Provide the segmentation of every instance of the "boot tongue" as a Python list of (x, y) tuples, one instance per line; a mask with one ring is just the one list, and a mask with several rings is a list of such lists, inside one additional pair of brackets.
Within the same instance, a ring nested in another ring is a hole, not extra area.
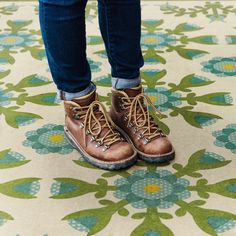
[(76, 103), (82, 107), (87, 106), (89, 106), (93, 101), (98, 100), (97, 98), (96, 91), (92, 91), (92, 92), (84, 96), (77, 98), (72, 99), (72, 101)]
[(128, 96), (129, 97), (135, 97), (142, 92), (142, 87), (140, 84), (140, 86), (127, 89), (123, 89), (123, 90)]

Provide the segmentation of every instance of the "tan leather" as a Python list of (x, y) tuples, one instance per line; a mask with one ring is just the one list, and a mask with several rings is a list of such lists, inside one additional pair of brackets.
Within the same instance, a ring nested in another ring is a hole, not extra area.
[[(108, 162), (121, 161), (131, 157), (135, 153), (132, 147), (116, 129), (115, 125), (107, 113), (105, 113), (105, 109), (102, 104), (98, 101), (98, 97), (95, 91), (83, 97), (69, 101), (64, 101), (65, 115), (65, 127), (68, 131), (75, 141), (77, 146), (82, 147), (82, 150), (85, 155), (89, 155), (99, 160)], [(102, 139), (106, 136), (102, 145), (99, 146), (97, 141)], [(78, 117), (79, 112), (85, 113), (80, 117)], [(96, 140), (93, 140), (93, 137), (96, 137)], [(87, 122), (84, 120), (87, 119)]]
[(164, 155), (168, 153), (173, 152), (173, 147), (170, 141), (163, 132), (154, 121), (150, 114), (149, 110), (143, 101), (146, 101), (149, 105), (154, 106), (149, 98), (145, 95), (144, 95), (142, 86), (141, 86), (130, 89), (118, 90), (112, 89), (112, 103), (110, 111), (110, 115), (114, 122), (129, 136), (137, 150), (151, 157), (152, 155), (155, 157)]

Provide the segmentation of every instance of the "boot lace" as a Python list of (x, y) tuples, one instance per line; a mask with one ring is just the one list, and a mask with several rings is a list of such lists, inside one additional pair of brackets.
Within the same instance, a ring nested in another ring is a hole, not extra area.
[(145, 144), (149, 142), (153, 139), (160, 137), (164, 137), (166, 136), (163, 132), (158, 126), (151, 115), (149, 109), (144, 105), (144, 101), (146, 101), (146, 104), (151, 106), (157, 114), (158, 115), (162, 117), (162, 113), (154, 106), (150, 98), (142, 92), (143, 93), (141, 93), (134, 97), (121, 97), (122, 103), (122, 107), (124, 110), (127, 109), (129, 110), (128, 114), (126, 114), (126, 120), (128, 120), (128, 124), (130, 128), (131, 127), (135, 125), (136, 127), (134, 128), (136, 132), (142, 130), (143, 130), (139, 136), (139, 139), (144, 137), (145, 141)]
[[(83, 135), (84, 139), (84, 145), (87, 147), (86, 135), (92, 135), (92, 140), (90, 141), (96, 141), (97, 143), (96, 147), (101, 146), (104, 144), (105, 148), (102, 150), (104, 151), (109, 148), (110, 148), (110, 146), (116, 142), (119, 142), (124, 140), (119, 133), (115, 129), (115, 125), (107, 113), (105, 108), (103, 104), (98, 101), (94, 101), (88, 106), (78, 107), (76, 106), (72, 108), (72, 109), (74, 113), (74, 118), (83, 120), (80, 127), (84, 129)], [(104, 128), (108, 128), (108, 131), (102, 136), (104, 137), (100, 137), (100, 135)]]

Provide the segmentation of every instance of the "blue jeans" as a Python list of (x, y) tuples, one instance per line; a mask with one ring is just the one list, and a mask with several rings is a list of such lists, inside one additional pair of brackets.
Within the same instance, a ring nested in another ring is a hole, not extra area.
[[(75, 97), (82, 96), (97, 88), (91, 81), (91, 71), (86, 54), (86, 39), (85, 16), (85, 8), (88, 0), (39, 0), (39, 10), (40, 24), (47, 57), (51, 73), (61, 99), (70, 100)], [(144, 63), (140, 44), (141, 30), (141, 11), (140, 0), (98, 0), (98, 15), (100, 30), (105, 46), (111, 68), (112, 82), (112, 86), (117, 89), (130, 88), (139, 85), (141, 80), (140, 75), (140, 69)]]

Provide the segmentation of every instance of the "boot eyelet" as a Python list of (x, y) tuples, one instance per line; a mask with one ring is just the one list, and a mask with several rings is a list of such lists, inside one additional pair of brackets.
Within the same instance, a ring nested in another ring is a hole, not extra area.
[(128, 120), (128, 116), (127, 115), (124, 117), (124, 121), (127, 121)]
[(139, 134), (137, 139), (139, 140), (143, 138), (144, 137), (142, 133), (140, 134)]
[(91, 142), (92, 142), (96, 140), (97, 139), (93, 136), (92, 135)]
[(86, 135), (90, 135), (92, 133), (88, 130), (86, 130)]
[(102, 146), (103, 143), (101, 142), (96, 142), (98, 143), (94, 146), (97, 148), (101, 146)]
[(123, 104), (120, 104), (120, 106), (121, 110), (125, 110), (125, 108)]
[(81, 123), (79, 127), (81, 128), (79, 129), (83, 129), (84, 127), (84, 123)]
[(145, 145), (149, 143), (150, 141), (151, 140), (145, 137), (143, 142), (144, 144)]
[(127, 127), (130, 128), (134, 126), (135, 125), (131, 122), (128, 122), (128, 123)]
[(137, 130), (136, 126), (135, 128), (134, 126), (133, 133), (134, 134), (136, 134)]
[(77, 119), (78, 121), (80, 118), (81, 117), (77, 114), (73, 114), (73, 118)]
[(73, 107), (71, 108), (73, 112), (75, 112), (79, 111), (79, 108), (77, 107)]
[(104, 148), (101, 150), (104, 152), (111, 147), (109, 146), (111, 145), (104, 145)]

